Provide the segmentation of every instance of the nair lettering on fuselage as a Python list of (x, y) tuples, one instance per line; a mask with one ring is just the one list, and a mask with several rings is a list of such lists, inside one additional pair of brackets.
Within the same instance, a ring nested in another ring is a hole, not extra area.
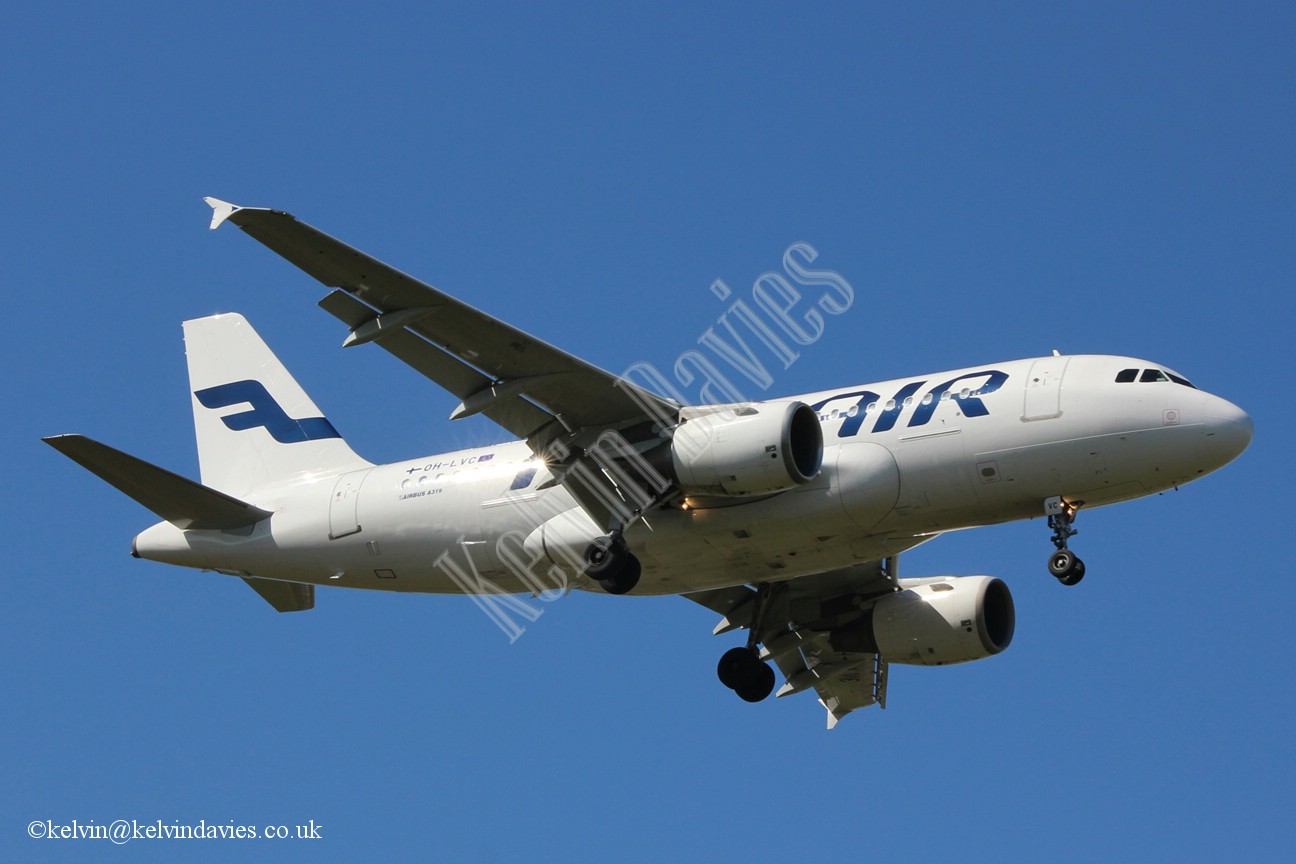
[[(1010, 376), (1000, 370), (986, 370), (963, 374), (928, 389), (919, 399), (915, 397), (929, 381), (923, 380), (906, 384), (884, 403), (881, 395), (869, 390), (853, 391), (837, 394), (812, 405), (822, 419), (835, 419), (825, 416), (825, 406), (844, 400), (853, 400), (853, 404), (845, 409), (836, 409), (844, 421), (837, 433), (838, 438), (857, 436), (866, 420), (880, 408), (870, 432), (885, 432), (894, 428), (903, 412), (917, 403), (905, 428), (922, 427), (931, 420), (939, 403), (943, 401), (954, 401), (963, 415), (969, 417), (985, 416), (990, 413), (981, 398), (1000, 389)], [(964, 385), (956, 392), (952, 389), (959, 383)]]

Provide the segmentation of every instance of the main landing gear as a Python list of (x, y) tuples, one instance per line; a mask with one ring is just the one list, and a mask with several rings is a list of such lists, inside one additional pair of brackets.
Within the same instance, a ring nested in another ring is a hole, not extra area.
[(776, 682), (775, 673), (768, 663), (760, 660), (758, 651), (753, 647), (740, 647), (731, 648), (722, 656), (717, 667), (717, 673), (720, 680), (725, 686), (735, 691), (740, 698), (748, 702), (758, 702), (768, 697), (772, 691)]
[(646, 512), (667, 502), (679, 494), (675, 486), (669, 486), (649, 502), (629, 514), (630, 518), (613, 526), (607, 535), (601, 536), (588, 546), (584, 554), (584, 575), (600, 584), (605, 591), (614, 595), (626, 594), (636, 587), (641, 577), (641, 562), (629, 549), (622, 533)]
[(1048, 571), (1064, 585), (1071, 586), (1080, 582), (1085, 574), (1085, 565), (1075, 554), (1067, 548), (1069, 538), (1079, 532), (1072, 527), (1079, 507), (1083, 505), (1083, 501), (1069, 502), (1057, 497), (1046, 499), (1045, 510), (1048, 517), (1048, 525), (1053, 531), (1052, 541), (1057, 550), (1049, 556)]
[(761, 617), (770, 592), (769, 584), (758, 584), (746, 645), (730, 649), (721, 657), (717, 669), (717, 674), (722, 684), (735, 691), (740, 698), (748, 702), (758, 702), (768, 697), (773, 690), (776, 682), (775, 673), (768, 663), (760, 659), (758, 645), (758, 635), (761, 631)]
[(617, 533), (607, 537), (601, 538), (588, 547), (584, 555), (586, 564), (584, 572), (590, 579), (597, 581), (606, 592), (616, 595), (626, 594), (637, 585), (641, 574), (641, 565), (637, 557), (630, 552), (624, 539)]

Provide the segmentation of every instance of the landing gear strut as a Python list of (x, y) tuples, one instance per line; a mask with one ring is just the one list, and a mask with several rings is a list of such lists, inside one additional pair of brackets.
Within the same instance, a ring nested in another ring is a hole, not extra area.
[(1080, 582), (1085, 574), (1085, 565), (1074, 553), (1067, 548), (1069, 538), (1079, 532), (1073, 527), (1077, 511), (1084, 502), (1068, 502), (1059, 497), (1053, 497), (1045, 501), (1045, 511), (1048, 516), (1048, 525), (1053, 531), (1052, 541), (1057, 550), (1049, 556), (1048, 571), (1064, 585), (1071, 586)]
[(716, 674), (725, 686), (735, 691), (740, 698), (748, 702), (758, 702), (768, 697), (773, 690), (776, 682), (775, 673), (768, 663), (762, 661), (757, 647), (759, 634), (761, 630), (761, 619), (770, 589), (768, 584), (762, 583), (757, 588), (746, 645), (730, 649), (720, 659)]

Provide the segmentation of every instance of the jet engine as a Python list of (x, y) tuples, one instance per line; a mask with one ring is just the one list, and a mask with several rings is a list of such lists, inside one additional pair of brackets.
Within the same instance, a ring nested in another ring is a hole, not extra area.
[(870, 613), (854, 624), (832, 631), (831, 640), (835, 650), (879, 653), (888, 662), (913, 665), (944, 665), (981, 659), (1002, 652), (1011, 642), (1015, 627), (1015, 612), (1010, 590), (1001, 580), (988, 576), (899, 579), (902, 590), (879, 597)]
[(767, 494), (785, 490), (810, 481), (819, 475), (823, 456), (823, 437), (817, 413), (803, 402), (790, 401), (690, 407), (683, 408), (670, 445), (670, 466), (675, 478), (686, 494), (734, 496)]

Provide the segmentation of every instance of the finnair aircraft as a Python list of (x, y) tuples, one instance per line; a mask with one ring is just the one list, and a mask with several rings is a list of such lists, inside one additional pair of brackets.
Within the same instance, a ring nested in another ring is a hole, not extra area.
[(374, 342), (462, 400), (450, 419), (482, 413), (521, 441), (376, 466), (357, 456), (241, 315), (225, 314), (184, 322), (184, 332), (201, 476), (197, 483), (77, 434), (44, 440), (164, 519), (134, 538), (135, 557), (238, 576), (280, 612), (312, 609), (316, 585), (427, 593), (469, 593), (496, 603), (524, 594), (551, 597), (573, 588), (615, 594), (680, 594), (722, 615), (716, 634), (747, 629), (746, 641), (722, 655), (718, 678), (744, 700), (761, 701), (775, 689), (775, 664), (785, 679), (778, 696), (814, 689), (827, 710), (829, 729), (851, 710), (886, 702), (888, 664), (945, 665), (984, 658), (1007, 649), (1014, 632), (1014, 605), (1007, 585), (991, 576), (899, 578), (898, 555), (944, 532), (1046, 515), (1052, 533), (1047, 568), (1064, 585), (1080, 582), (1085, 567), (1068, 546), (1078, 509), (1125, 501), (1182, 485), (1227, 464), (1249, 446), (1253, 424), (1244, 412), (1159, 363), (1118, 356), (1053, 356), (988, 364), (759, 402), (690, 406), (598, 369), (355, 250), (284, 213), (210, 200), (213, 230), (228, 221), (334, 290), (318, 304), (349, 327), (346, 347)]

